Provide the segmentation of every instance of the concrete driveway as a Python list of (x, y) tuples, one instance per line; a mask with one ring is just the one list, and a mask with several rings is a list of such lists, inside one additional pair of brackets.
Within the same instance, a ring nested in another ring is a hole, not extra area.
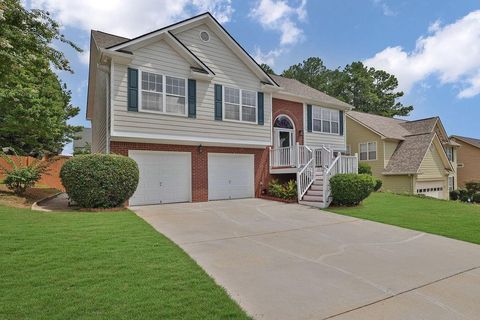
[(257, 199), (239, 200), (137, 207), (131, 208), (155, 228), (178, 244), (240, 304), (249, 314), (258, 319), (386, 319), (390, 320), (421, 319), (480, 319), (480, 246), (433, 235), (334, 214), (295, 204), (285, 204)]

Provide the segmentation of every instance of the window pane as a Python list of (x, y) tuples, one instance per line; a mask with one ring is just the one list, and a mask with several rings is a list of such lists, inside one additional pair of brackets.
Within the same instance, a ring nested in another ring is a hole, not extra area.
[(321, 120), (319, 120), (313, 119), (313, 131), (321, 131)]
[(159, 111), (163, 111), (163, 94), (156, 93), (150, 92), (142, 91), (142, 109), (147, 110)]
[(330, 119), (330, 110), (326, 109), (322, 109), (322, 120), (326, 120), (329, 121)]
[(240, 120), (240, 116), (239, 109), (240, 109), (239, 105), (225, 103), (225, 119), (234, 120)]
[(361, 145), (360, 143), (360, 152), (367, 152), (367, 145), (366, 143), (362, 143)]
[(168, 113), (181, 114), (185, 114), (185, 99), (184, 97), (180, 97), (167, 95), (166, 98), (166, 112)]
[(375, 160), (376, 158), (376, 151), (370, 151), (368, 154), (369, 160)]
[(376, 151), (376, 143), (368, 143), (368, 150), (371, 151)]
[(330, 133), (330, 121), (324, 121), (326, 120), (322, 121), (322, 132)]
[(225, 102), (228, 103), (235, 104), (239, 104), (240, 102), (239, 89), (225, 87), (225, 92), (224, 90), (225, 96)]
[(321, 108), (317, 107), (312, 107), (312, 117), (315, 119), (321, 119)]
[(339, 126), (338, 122), (331, 122), (331, 133), (339, 133)]
[(367, 153), (365, 152), (360, 152), (360, 160), (367, 160)]
[(337, 121), (338, 123), (339, 119), (339, 112), (337, 111), (331, 111), (331, 120), (333, 121)]
[(184, 79), (167, 76), (166, 77), (166, 92), (169, 94), (177, 95), (185, 97), (185, 81)]
[(254, 122), (256, 121), (256, 109), (257, 108), (253, 107), (242, 106), (242, 119), (243, 121)]
[(256, 105), (256, 92), (244, 90), (242, 92), (242, 104), (247, 106), (251, 106), (255, 107)]
[(155, 92), (161, 92), (163, 91), (162, 84), (162, 75), (159, 75), (151, 73), (146, 72), (142, 72), (141, 87), (142, 90), (150, 91)]

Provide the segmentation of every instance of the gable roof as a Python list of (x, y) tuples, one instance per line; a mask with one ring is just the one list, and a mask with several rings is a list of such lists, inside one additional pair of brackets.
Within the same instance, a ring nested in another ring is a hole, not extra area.
[[(399, 141), (398, 145), (391, 157), (383, 173), (387, 175), (410, 174), (417, 174), (421, 164), (433, 141), (437, 139), (441, 146), (441, 142), (438, 133), (437, 126), (439, 123), (440, 134), (444, 135), (444, 130), (439, 117), (434, 117), (410, 121), (386, 117), (361, 112), (351, 111), (346, 114), (349, 118), (359, 123), (377, 134), (383, 139), (391, 139)], [(448, 167), (452, 169), (451, 165), (448, 161), (444, 148), (442, 147), (441, 156), (443, 160), (447, 159)], [(454, 145), (450, 141), (449, 145)]]
[[(262, 77), (266, 79), (268, 83), (274, 87), (278, 87), (278, 85), (260, 66), (250, 55), (228, 32), (209, 12), (206, 12), (198, 15), (161, 28), (134, 38), (125, 40), (124, 41), (110, 46), (105, 49), (116, 51), (122, 50), (127, 47), (132, 46), (156, 37), (164, 33), (168, 33), (176, 39), (182, 45), (184, 44), (174, 36), (172, 32), (180, 28), (184, 28), (192, 24), (204, 21), (204, 22), (209, 23), (214, 27), (215, 31), (219, 32), (223, 37), (225, 42), (240, 59), (255, 73), (258, 78)], [(191, 51), (187, 49), (193, 56), (195, 55)], [(202, 61), (202, 65), (206, 65)], [(196, 56), (195, 58), (199, 60)]]
[(292, 79), (276, 75), (270, 74), (270, 76), (281, 88), (285, 92), (292, 95), (301, 96), (304, 98), (314, 101), (320, 104), (324, 104), (329, 106), (333, 106), (349, 110), (354, 107), (346, 103), (328, 95), (307, 85), (306, 85), (295, 79)]
[(91, 35), (94, 40), (96, 44), (99, 48), (107, 48), (124, 42), (130, 39), (123, 37), (104, 32), (96, 30), (92, 30)]
[(471, 145), (475, 147), (480, 148), (480, 139), (473, 138), (461, 136), (455, 135), (453, 135), (450, 137), (461, 141)]

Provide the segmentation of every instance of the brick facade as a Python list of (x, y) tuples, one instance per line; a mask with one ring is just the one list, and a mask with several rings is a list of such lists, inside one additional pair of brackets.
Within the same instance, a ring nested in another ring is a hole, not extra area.
[(285, 100), (281, 99), (273, 98), (272, 102), (273, 122), (279, 115), (284, 114), (288, 116), (293, 120), (295, 128), (295, 132), (296, 142), (303, 144), (304, 138), (304, 127), (303, 129), (304, 119), (303, 105), (302, 103)]
[(185, 152), (190, 152), (192, 161), (192, 202), (208, 201), (208, 153), (254, 154), (255, 197), (259, 197), (263, 189), (267, 188), (269, 179), (268, 154), (268, 149), (258, 149), (248, 148), (195, 146), (163, 144), (124, 142), (112, 141), (110, 145), (111, 154), (112, 153), (128, 156), (128, 150), (170, 151)]

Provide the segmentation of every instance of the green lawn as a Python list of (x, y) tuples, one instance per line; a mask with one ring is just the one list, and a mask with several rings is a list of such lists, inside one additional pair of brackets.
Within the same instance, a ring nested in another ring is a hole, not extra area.
[(365, 200), (362, 205), (355, 207), (329, 207), (328, 211), (360, 218), (384, 223), (435, 234), (479, 244), (480, 244), (480, 206), (456, 202), (387, 193), (373, 193), (370, 197)]
[(0, 206), (0, 319), (195, 319), (245, 319), (249, 318), (207, 274), (178, 247), (131, 212), (83, 213), (43, 213)]

